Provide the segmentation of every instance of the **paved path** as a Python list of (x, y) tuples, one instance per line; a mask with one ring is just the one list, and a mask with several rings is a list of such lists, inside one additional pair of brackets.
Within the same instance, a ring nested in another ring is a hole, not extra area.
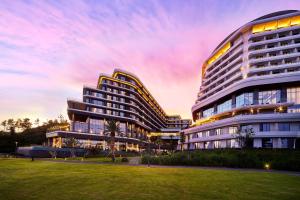
[(68, 163), (87, 164), (91, 164), (110, 165), (117, 165), (136, 166), (140, 167), (159, 168), (177, 168), (186, 169), (215, 170), (222, 170), (248, 172), (255, 172), (270, 173), (285, 174), (289, 175), (298, 176), (300, 177), (300, 172), (288, 171), (274, 170), (254, 169), (236, 168), (216, 167), (211, 167), (191, 166), (177, 166), (157, 165), (148, 165), (150, 166), (143, 164), (136, 164), (136, 159), (131, 163), (116, 163), (104, 162), (94, 161), (66, 160), (57, 160), (49, 159), (39, 158), (35, 160), (40, 160), (52, 162), (64, 163)]

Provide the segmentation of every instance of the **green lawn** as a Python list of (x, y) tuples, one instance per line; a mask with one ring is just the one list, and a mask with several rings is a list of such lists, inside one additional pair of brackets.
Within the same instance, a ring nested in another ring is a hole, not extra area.
[(157, 168), (137, 167), (121, 165), (105, 165), (73, 163), (58, 163), (46, 161), (37, 161), (32, 162), (24, 159), (0, 159), (0, 199), (10, 200), (25, 199), (23, 200), (38, 199), (48, 200), (73, 199), (71, 200), (80, 199), (84, 200), (93, 199), (107, 199), (111, 200), (118, 199), (124, 200), (161, 199), (178, 199), (182, 200), (189, 199), (226, 199), (230, 200), (239, 199), (300, 199), (300, 176), (295, 176), (282, 174), (259, 172), (245, 172), (225, 170), (189, 169), (175, 168)]

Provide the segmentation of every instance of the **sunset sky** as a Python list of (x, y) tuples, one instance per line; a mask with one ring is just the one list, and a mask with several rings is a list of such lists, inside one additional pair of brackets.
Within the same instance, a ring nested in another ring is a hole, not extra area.
[(91, 1), (68, 0), (62, 1), (34, 1), (0, 0), (0, 121), (9, 118), (29, 117), (44, 120), (54, 118), (62, 113), (66, 118), (67, 98), (82, 99), (82, 85), (95, 86), (100, 73), (112, 74), (114, 68), (121, 68), (136, 74), (142, 81), (168, 114), (180, 114), (184, 117), (191, 117), (191, 107), (195, 101), (201, 79), (201, 65), (215, 47), (229, 34), (244, 24), (263, 15), (277, 11), (289, 9), (300, 9), (300, 1), (248, 0), (207, 1), (201, 0), (190, 1), (184, 0), (179, 1), (173, 0), (149, 1), (144, 0), (130, 1), (95, 0)]

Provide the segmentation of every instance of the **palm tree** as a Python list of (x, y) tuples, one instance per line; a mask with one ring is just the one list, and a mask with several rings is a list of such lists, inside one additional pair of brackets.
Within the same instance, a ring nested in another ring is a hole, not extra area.
[(113, 120), (109, 121), (107, 121), (104, 127), (104, 134), (108, 136), (109, 136), (109, 144), (112, 157), (112, 162), (115, 162), (115, 136), (121, 132), (120, 129), (120, 123)]
[(158, 136), (156, 142), (158, 146), (159, 154), (160, 152), (160, 148), (162, 144), (163, 140), (162, 142), (161, 136)]

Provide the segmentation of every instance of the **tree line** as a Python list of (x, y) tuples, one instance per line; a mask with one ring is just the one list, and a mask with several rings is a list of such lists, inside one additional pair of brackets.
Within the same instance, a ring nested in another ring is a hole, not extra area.
[(46, 133), (50, 130), (52, 131), (61, 127), (69, 127), (69, 122), (61, 117), (58, 119), (49, 120), (42, 122), (38, 119), (32, 121), (28, 118), (20, 119), (14, 119), (10, 118), (1, 122), (0, 139), (0, 152), (5, 153), (14, 152), (17, 146), (21, 146), (40, 145), (46, 144), (47, 140), (46, 137)]

